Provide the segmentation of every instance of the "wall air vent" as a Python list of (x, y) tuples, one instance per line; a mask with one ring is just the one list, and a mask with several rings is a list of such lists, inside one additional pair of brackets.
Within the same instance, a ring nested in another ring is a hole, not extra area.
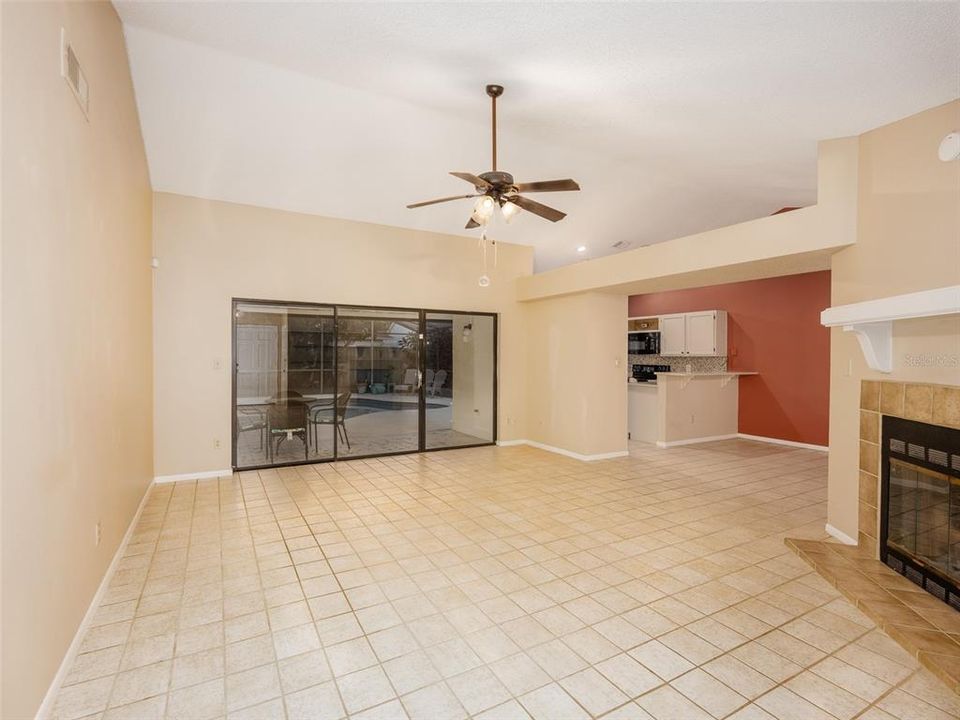
[(65, 29), (61, 27), (61, 75), (66, 81), (86, 117), (88, 115), (89, 103), (89, 87), (86, 79), (72, 45), (68, 42)]
[(633, 243), (630, 241), (621, 240), (613, 244), (612, 248), (619, 250), (623, 250), (629, 247)]

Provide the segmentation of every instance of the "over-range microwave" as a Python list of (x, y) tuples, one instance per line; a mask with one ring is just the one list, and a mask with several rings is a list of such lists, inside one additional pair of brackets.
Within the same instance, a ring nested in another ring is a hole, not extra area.
[(651, 355), (659, 354), (660, 350), (660, 332), (634, 332), (628, 334), (628, 354)]

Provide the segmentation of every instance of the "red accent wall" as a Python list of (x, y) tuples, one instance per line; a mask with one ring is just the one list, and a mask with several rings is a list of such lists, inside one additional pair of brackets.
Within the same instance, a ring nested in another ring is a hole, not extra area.
[(720, 309), (728, 312), (728, 368), (732, 370), (757, 371), (759, 376), (741, 378), (739, 394), (739, 432), (825, 446), (828, 442), (830, 332), (819, 324), (819, 313), (830, 305), (830, 271), (818, 272), (691, 289), (632, 296), (629, 300), (629, 316), (652, 316), (678, 312)]

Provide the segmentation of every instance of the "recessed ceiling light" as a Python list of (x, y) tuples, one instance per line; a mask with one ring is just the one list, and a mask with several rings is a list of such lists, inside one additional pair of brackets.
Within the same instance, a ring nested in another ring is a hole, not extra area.
[(583, 253), (587, 251), (587, 247), (585, 245), (581, 245), (576, 248), (577, 253)]

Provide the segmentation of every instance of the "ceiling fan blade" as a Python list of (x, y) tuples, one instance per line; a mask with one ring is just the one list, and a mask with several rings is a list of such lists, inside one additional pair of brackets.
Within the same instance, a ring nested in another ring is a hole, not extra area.
[(471, 183), (477, 188), (481, 190), (487, 190), (493, 187), (492, 185), (484, 179), (470, 173), (462, 172), (450, 172), (451, 175)]
[(479, 227), (479, 223), (478, 223), (471, 217), (468, 221), (465, 226), (465, 229), (472, 229), (476, 227)]
[(521, 208), (546, 219), (552, 222), (556, 222), (564, 218), (566, 214), (560, 211), (530, 199), (519, 196), (510, 196), (505, 199)]
[(580, 188), (577, 182), (571, 179), (564, 179), (560, 180), (541, 181), (516, 184), (514, 187), (516, 191), (520, 193), (539, 192), (572, 191), (578, 191)]
[(462, 195), (446, 197), (412, 204), (405, 206), (409, 209), (440, 203), (456, 200), (476, 197), (477, 196), (472, 194), (470, 195)]

